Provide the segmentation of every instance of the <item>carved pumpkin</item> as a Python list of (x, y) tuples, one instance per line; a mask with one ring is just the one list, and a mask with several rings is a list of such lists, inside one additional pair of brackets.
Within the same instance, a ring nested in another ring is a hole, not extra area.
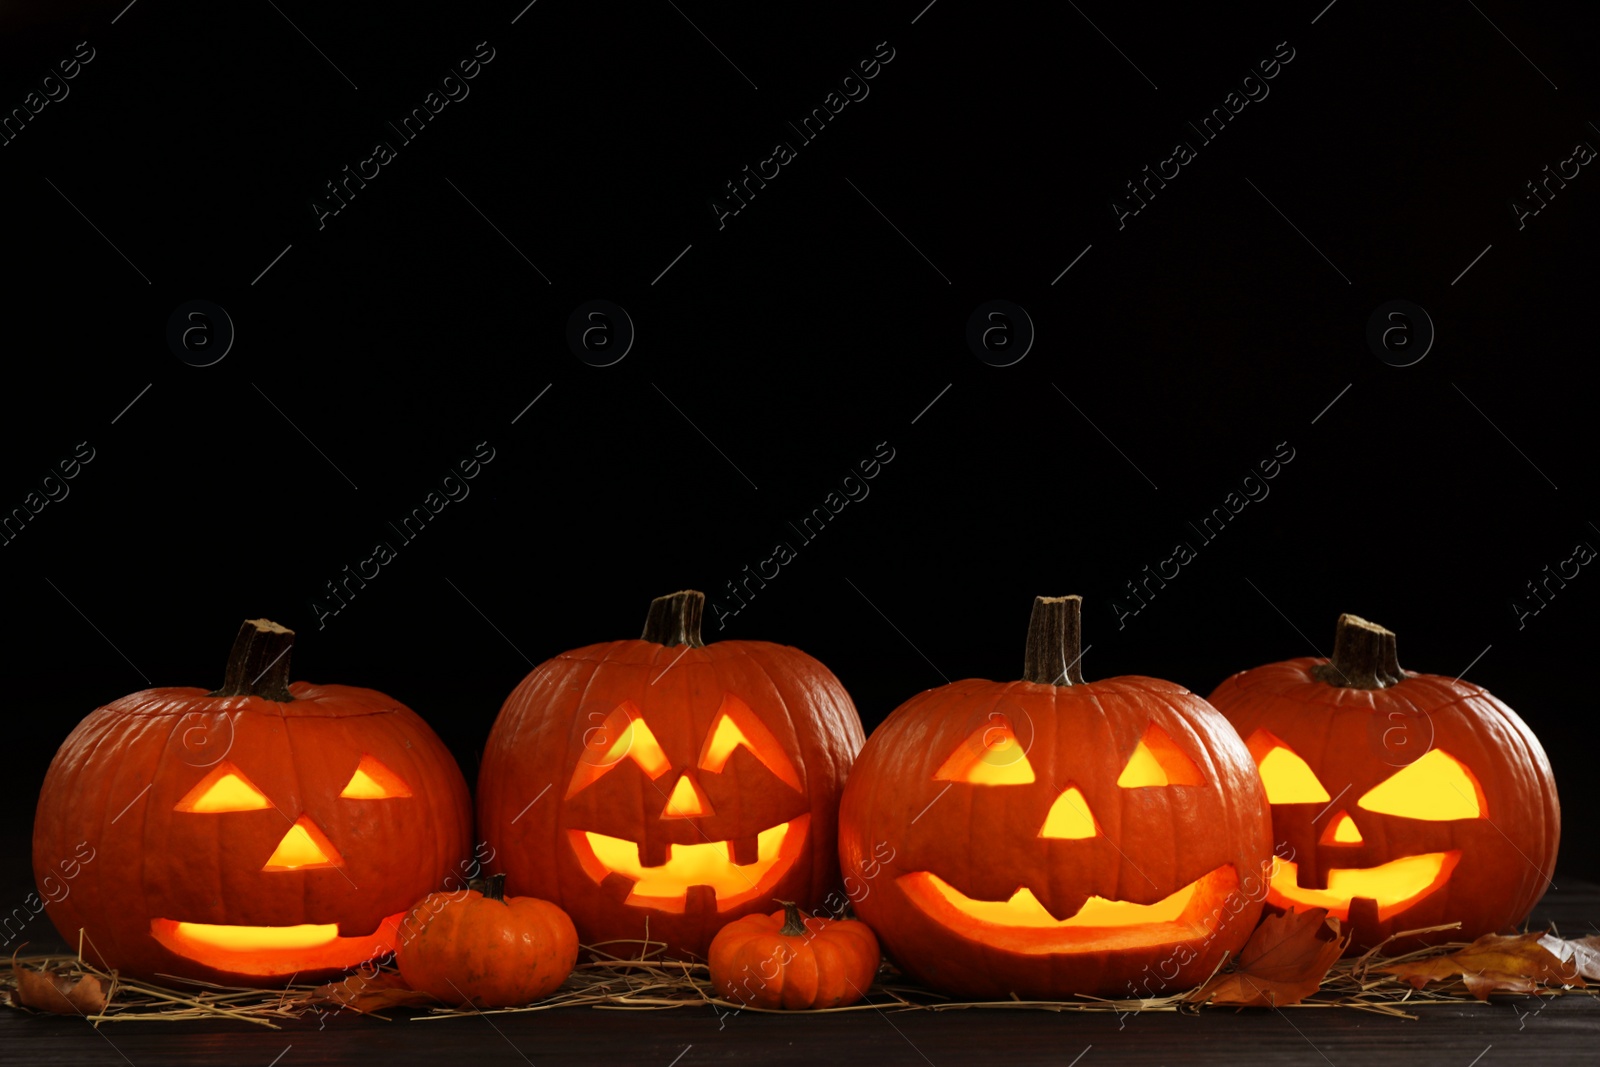
[(795, 903), (784, 901), (782, 910), (770, 914), (753, 914), (734, 921), (717, 933), (710, 947), (708, 959), (710, 979), (722, 997), (748, 1007), (771, 1009), (806, 1010), (848, 1006), (862, 999), (875, 979), (880, 963), (880, 951), (872, 930), (857, 919), (832, 920), (816, 916), (803, 918)]
[(221, 689), (154, 688), (127, 696), (92, 712), (66, 739), (47, 772), (37, 809), (33, 849), (35, 873), (49, 872), (84, 841), (94, 849), (62, 897), (47, 904), (51, 919), (65, 940), (92, 961), (135, 975), (167, 974), (233, 984), (272, 985), (292, 977), (324, 976), (393, 950), (396, 923), (413, 903), (436, 886), (470, 848), (471, 810), (466, 784), (449, 750), (414, 712), (383, 694), (364, 688), (287, 682), (292, 632), (266, 620), (251, 620), (240, 630)]
[(507, 698), (486, 745), (478, 785), (479, 824), (513, 893), (551, 900), (569, 913), (585, 943), (646, 936), (667, 943), (670, 953), (704, 955), (715, 932), (734, 918), (762, 909), (776, 896), (813, 905), (837, 882), (835, 825), (839, 792), (864, 733), (846, 690), (822, 664), (791, 647), (755, 641), (701, 642), (702, 593), (686, 591), (653, 601), (642, 639), (592, 645), (557, 656), (536, 668)]
[(1221, 683), (1210, 699), (1240, 731), (1261, 769), (1279, 843), (1268, 902), (1277, 908), (1322, 907), (1353, 927), (1352, 952), (1378, 943), (1396, 932), (1459, 921), (1462, 928), (1412, 939), (1390, 949), (1442, 941), (1469, 940), (1513, 926), (1525, 918), (1548, 884), (1557, 853), (1560, 819), (1555, 783), (1545, 752), (1523, 721), (1506, 705), (1471, 682), (1400, 670), (1394, 633), (1352, 615), (1339, 617), (1333, 660), (1301, 658), (1240, 672)]
[(554, 904), (530, 897), (504, 897), (504, 874), (489, 878), (482, 893), (475, 889), (432, 894), (417, 904), (402, 924), (395, 962), (409, 987), (426, 992), (449, 1004), (465, 1007), (494, 1008), (521, 1006), (545, 997), (560, 986), (573, 969), (578, 953), (577, 934), (569, 917)]
[(1086, 684), (1079, 670), (1080, 597), (1037, 599), (1028, 638), (1024, 681), (964, 680), (925, 691), (895, 709), (864, 746), (844, 795), (840, 819), (841, 860), (855, 909), (902, 968), (936, 989), (961, 996), (1063, 999), (1080, 993), (1116, 997), (1168, 994), (1194, 986), (1247, 939), (1260, 912), (1271, 851), (1267, 807), (1249, 753), (1225, 720), (1201, 698), (1169, 682), (1135, 675)]

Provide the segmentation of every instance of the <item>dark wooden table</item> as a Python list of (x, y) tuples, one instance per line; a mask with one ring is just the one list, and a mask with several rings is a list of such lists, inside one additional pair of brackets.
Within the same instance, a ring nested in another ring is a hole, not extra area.
[[(630, 1067), (684, 1067), (712, 1063), (815, 1064), (833, 1062), (914, 1065), (1047, 1063), (1067, 1067), (1110, 1063), (1165, 1065), (1239, 1061), (1254, 1067), (1276, 1064), (1490, 1067), (1516, 1062), (1552, 1067), (1600, 1062), (1600, 1002), (1585, 995), (1558, 998), (1496, 997), (1490, 1003), (1418, 1008), (1419, 1021), (1386, 1018), (1347, 1009), (1178, 1013), (1128, 1015), (993, 1010), (865, 1012), (814, 1016), (739, 1015), (721, 1020), (710, 1008), (631, 1012), (578, 1008), (532, 1014), (417, 1021), (398, 1013), (393, 1022), (345, 1016), (304, 1020), (274, 1032), (242, 1023), (156, 1022), (107, 1023), (97, 1032), (77, 1019), (32, 1017), (10, 1010), (0, 1011), (0, 1065), (240, 1065), (295, 1067), (329, 1064), (626, 1064)], [(1534, 915), (1533, 926), (1555, 925), (1565, 937), (1592, 932), (1600, 911), (1600, 886), (1569, 884), (1549, 894)]]

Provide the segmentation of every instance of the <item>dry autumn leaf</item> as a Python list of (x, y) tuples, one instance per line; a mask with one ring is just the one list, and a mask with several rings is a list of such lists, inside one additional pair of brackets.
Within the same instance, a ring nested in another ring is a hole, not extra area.
[[(1186, 998), (1191, 1002), (1257, 1007), (1276, 1007), (1298, 1003), (1319, 988), (1322, 980), (1343, 951), (1349, 938), (1340, 939), (1338, 920), (1329, 918), (1325, 909), (1317, 908), (1266, 917), (1235, 959), (1233, 967), (1218, 973)], [(1331, 941), (1322, 936), (1325, 928), (1334, 935)]]
[(104, 989), (99, 979), (89, 974), (76, 979), (66, 975), (35, 970), (17, 965), (14, 969), (18, 987), (10, 994), (13, 1004), (39, 1011), (63, 1014), (94, 1015), (102, 1013), (106, 1006)]
[(1534, 993), (1543, 985), (1585, 985), (1574, 969), (1541, 943), (1542, 933), (1532, 932), (1516, 935), (1486, 935), (1464, 948), (1450, 954), (1378, 968), (1377, 973), (1395, 974), (1419, 990), (1430, 981), (1445, 981), (1459, 977), (1476, 999), (1485, 1000), (1493, 992)]
[(371, 978), (357, 974), (343, 981), (322, 985), (313, 990), (307, 1001), (311, 1004), (347, 1008), (357, 1012), (368, 1013), (396, 1007), (429, 1007), (438, 1005), (439, 1001), (429, 994), (410, 988), (397, 972), (381, 971)]
[(1547, 934), (1540, 938), (1539, 943), (1548, 949), (1578, 974), (1582, 978), (1600, 981), (1600, 934), (1573, 940), (1564, 940)]

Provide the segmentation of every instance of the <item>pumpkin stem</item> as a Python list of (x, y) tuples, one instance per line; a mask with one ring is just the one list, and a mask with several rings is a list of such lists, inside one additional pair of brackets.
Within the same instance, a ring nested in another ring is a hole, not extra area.
[(1390, 687), (1404, 680), (1406, 676), (1398, 664), (1396, 648), (1396, 635), (1390, 630), (1351, 614), (1341, 614), (1337, 624), (1334, 651), (1331, 661), (1313, 667), (1311, 672), (1314, 677), (1336, 687), (1363, 689), (1378, 689)]
[(1079, 663), (1081, 656), (1081, 596), (1072, 595), (1060, 597), (1036, 597), (1030, 620), (1025, 656), (1024, 681), (1060, 686), (1085, 684)]
[(702, 647), (701, 626), (705, 595), (696, 590), (684, 590), (652, 599), (641, 639), (668, 646), (683, 644), (692, 647)]
[(802, 916), (797, 904), (792, 901), (774, 900), (785, 908), (785, 922), (778, 933), (783, 936), (799, 936), (805, 934), (807, 930)]
[(482, 894), (485, 899), (504, 902), (504, 887), (507, 876), (505, 873), (499, 873), (489, 877), (486, 881)]
[(265, 618), (244, 621), (236, 638), (228, 659), (222, 686), (206, 695), (215, 697), (255, 696), (277, 702), (289, 702), (294, 699), (288, 690), (290, 653), (295, 632)]

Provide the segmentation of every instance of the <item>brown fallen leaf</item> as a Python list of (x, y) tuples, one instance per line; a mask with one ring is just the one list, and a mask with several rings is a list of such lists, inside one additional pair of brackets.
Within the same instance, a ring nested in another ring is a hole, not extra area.
[(1431, 981), (1446, 981), (1459, 977), (1476, 999), (1486, 1000), (1491, 992), (1536, 993), (1540, 986), (1581, 986), (1585, 984), (1572, 967), (1541, 943), (1542, 933), (1531, 932), (1517, 935), (1486, 935), (1454, 953), (1375, 969), (1379, 973), (1395, 974), (1419, 990)]
[[(1274, 1007), (1295, 1004), (1317, 990), (1328, 971), (1340, 957), (1349, 940), (1339, 937), (1339, 920), (1329, 918), (1325, 909), (1318, 908), (1265, 917), (1228, 970), (1218, 973), (1187, 997), (1188, 1002), (1258, 1007)], [(1332, 940), (1322, 937), (1324, 929), (1332, 932)]]
[(374, 1012), (396, 1007), (436, 1007), (440, 1002), (430, 994), (410, 988), (398, 973), (393, 971), (381, 971), (370, 978), (359, 974), (340, 981), (319, 986), (308, 996), (307, 1003), (314, 1006), (330, 1006), (344, 1008), (363, 1013)]
[(1573, 940), (1565, 940), (1546, 934), (1539, 939), (1539, 943), (1556, 955), (1566, 966), (1569, 974), (1573, 969), (1582, 978), (1600, 981), (1600, 934)]
[(39, 1011), (62, 1014), (93, 1015), (102, 1013), (106, 1006), (104, 988), (98, 978), (89, 974), (76, 979), (68, 975), (41, 971), (13, 965), (18, 987), (9, 994), (13, 1004)]

